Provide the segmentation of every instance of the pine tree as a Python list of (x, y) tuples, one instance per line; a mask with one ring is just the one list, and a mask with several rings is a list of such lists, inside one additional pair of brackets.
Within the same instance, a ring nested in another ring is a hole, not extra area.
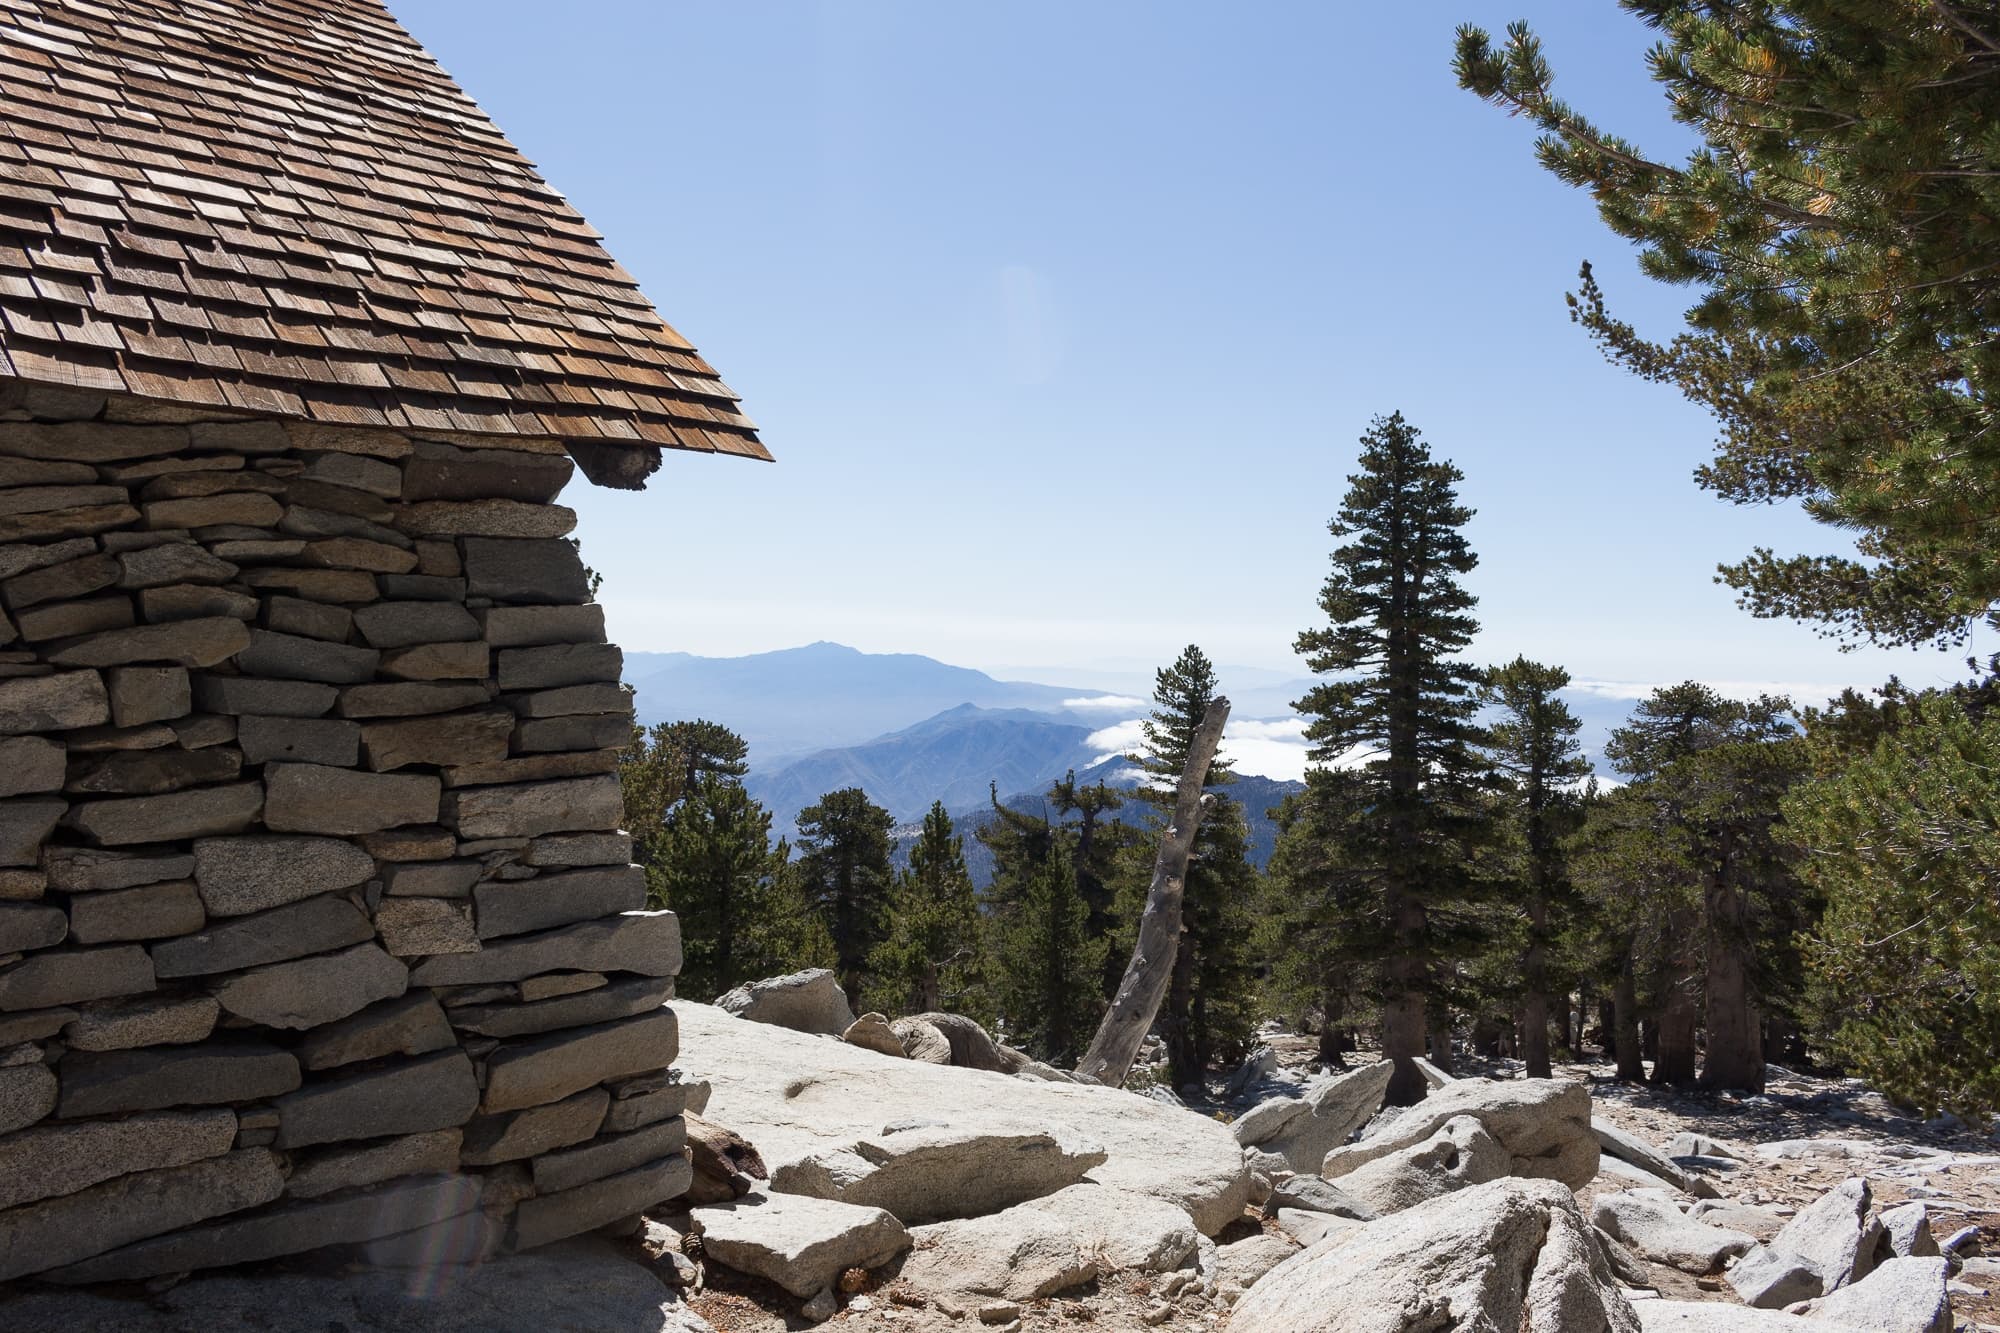
[(1649, 807), (1650, 822), (1635, 822), (1635, 830), (1650, 830), (1646, 875), (1681, 885), (1693, 912), (1676, 958), (1668, 960), (1661, 1016), (1661, 1050), (1654, 1081), (1683, 1082), (1693, 1073), (1697, 995), (1705, 1021), (1706, 1055), (1699, 1081), (1704, 1086), (1762, 1091), (1764, 1064), (1760, 954), (1770, 955), (1768, 922), (1798, 893), (1791, 845), (1781, 825), (1780, 800), (1804, 770), (1787, 699), (1767, 696), (1746, 702), (1728, 699), (1706, 686), (1692, 681), (1662, 688), (1638, 705), (1629, 724), (1612, 732), (1605, 756), (1634, 781), (1622, 803)]
[[(1825, 893), (1826, 908), (1808, 947), (1815, 1009), (1833, 1052), (1884, 1091), (1929, 1113), (1948, 1110), (1976, 1124), (2000, 1110), (2000, 896), (2000, 711), (1994, 711), (1990, 680), (1982, 687), (1918, 694), (1897, 688), (1879, 705), (1807, 716), (1810, 742), (1829, 775), (1794, 788), (1785, 799), (1785, 818), (1805, 851), (1800, 873)], [(1877, 737), (1867, 745), (1838, 714), (1859, 710)]]
[(940, 801), (927, 813), (920, 834), (910, 850), (908, 867), (898, 878), (892, 900), (889, 935), (870, 957), (880, 1006), (891, 1012), (969, 1011), (986, 1007), (978, 992), (985, 982), (984, 933), (975, 889), (966, 867), (962, 841)]
[(1104, 1004), (1100, 984), (1107, 941), (1089, 932), (1089, 908), (1077, 886), (1072, 832), (1057, 829), (1039, 861), (1025, 870), (1016, 907), (995, 922), (998, 994), (1009, 1037), (1046, 1062), (1060, 1065), (1073, 1062), (1093, 1033)]
[(1328, 677), (1299, 700), (1313, 759), (1325, 763), (1361, 752), (1358, 781), (1367, 798), (1368, 817), (1339, 821), (1338, 830), (1351, 840), (1337, 861), (1369, 880), (1368, 922), (1347, 933), (1373, 936), (1385, 1053), (1397, 1062), (1388, 1097), (1396, 1105), (1421, 1099), (1427, 1085), (1413, 1061), (1425, 1053), (1429, 1027), (1444, 997), (1443, 964), (1462, 949), (1469, 916), (1461, 910), (1479, 891), (1471, 866), (1473, 845), (1481, 835), (1486, 769), (1474, 749), (1484, 738), (1474, 719), (1479, 671), (1455, 659), (1472, 638), (1474, 597), (1457, 582), (1478, 563), (1461, 530), (1473, 514), (1457, 502), (1458, 469), (1433, 457), (1399, 412), (1373, 422), (1341, 509), (1328, 528), (1342, 540), (1318, 602), (1330, 623), (1299, 634), (1296, 647), (1316, 673)]
[[(1074, 855), (1078, 891), (1089, 907), (1088, 932), (1093, 939), (1111, 940), (1120, 925), (1119, 881), (1124, 849), (1137, 841), (1136, 830), (1118, 820), (1105, 818), (1125, 805), (1125, 797), (1101, 780), (1093, 785), (1078, 784), (1073, 769), (1051, 785), (1044, 796), (1063, 823), (1075, 828)], [(1115, 993), (1125, 962), (1106, 946), (1101, 990), (1107, 998)]]
[(636, 859), (645, 864), (651, 843), (664, 829), (673, 810), (706, 773), (737, 780), (747, 771), (747, 746), (740, 736), (719, 724), (703, 720), (660, 723), (649, 729), (634, 727), (632, 745), (618, 756), (627, 829), (633, 833)]
[(1958, 642), (2000, 602), (2000, 429), (2000, 275), (1987, 257), (2000, 252), (2000, 17), (1992, 4), (1866, 0), (1620, 0), (1663, 38), (1647, 59), (1677, 118), (1702, 140), (1681, 166), (1650, 157), (1557, 99), (1539, 42), (1525, 24), (1512, 25), (1503, 44), (1470, 25), (1459, 31), (1455, 68), (1462, 86), (1539, 126), (1538, 159), (1561, 180), (1589, 191), (1610, 230), (1641, 247), (1641, 267), (1653, 278), (1698, 288), (1685, 334), (1659, 345), (1612, 316), (1587, 266), (1572, 312), (1610, 359), (1713, 410), (1722, 429), (1714, 462), (1697, 475), (1704, 486), (1739, 504), (1798, 499), (1809, 516), (1857, 538), (1859, 556), (1783, 556), (1763, 548), (1722, 572), (1753, 614), (1816, 620), (1834, 633), (1891, 643)]
[(763, 927), (773, 878), (780, 866), (769, 844), (770, 814), (734, 780), (716, 773), (699, 774), (654, 840), (646, 875), (653, 900), (675, 911), (681, 918), (684, 958), (678, 985), (682, 994), (705, 1002), (754, 975), (757, 950), (747, 942)]
[[(1158, 1025), (1165, 1042), (1173, 1087), (1199, 1083), (1218, 1049), (1240, 1046), (1251, 1028), (1253, 973), (1248, 951), (1256, 876), (1247, 859), (1247, 834), (1240, 806), (1217, 793), (1208, 796), (1185, 881), (1181, 940)], [(1157, 671), (1153, 709), (1141, 725), (1144, 749), (1126, 757), (1152, 779), (1139, 790), (1158, 813), (1153, 827), (1170, 816), (1173, 790), (1185, 766), (1193, 735), (1219, 690), (1214, 666), (1198, 646), (1189, 644), (1174, 663)], [(1220, 788), (1236, 781), (1228, 760), (1219, 755), (1210, 765), (1203, 788)], [(1142, 906), (1151, 865), (1137, 866), (1144, 881), (1134, 880)]]
[(1520, 961), (1523, 1058), (1529, 1078), (1551, 1077), (1548, 1036), (1552, 951), (1574, 903), (1563, 844), (1579, 825), (1580, 800), (1574, 788), (1591, 770), (1577, 737), (1582, 725), (1559, 695), (1571, 683), (1568, 671), (1519, 658), (1490, 672), (1481, 693), (1481, 701), (1502, 711), (1490, 730), (1489, 755), (1509, 784), (1504, 798), (1522, 850), (1519, 881), (1528, 937)]
[(836, 950), (839, 978), (850, 997), (863, 994), (870, 952), (886, 937), (893, 875), (890, 866), (894, 820), (887, 810), (870, 802), (862, 788), (847, 788), (825, 794), (796, 817), (801, 846), (794, 871), (804, 900), (824, 924)]

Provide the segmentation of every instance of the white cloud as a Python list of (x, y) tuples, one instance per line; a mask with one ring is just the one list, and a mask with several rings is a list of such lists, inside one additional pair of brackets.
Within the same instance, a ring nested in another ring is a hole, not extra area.
[(1061, 705), (1065, 709), (1119, 711), (1144, 711), (1147, 707), (1146, 701), (1134, 697), (1115, 694), (1063, 699)]
[[(1788, 696), (1799, 706), (1816, 705), (1837, 696), (1848, 686), (1823, 682), (1708, 680), (1701, 682), (1725, 697), (1747, 701), (1766, 694)], [(1678, 682), (1645, 683), (1592, 680), (1577, 680), (1569, 687), (1574, 691), (1612, 700), (1637, 701), (1648, 697), (1659, 689)]]
[[(1232, 719), (1226, 729), (1221, 753), (1239, 772), (1281, 780), (1302, 780), (1308, 763), (1304, 718), (1293, 717), (1278, 719)], [(1141, 720), (1134, 718), (1102, 729), (1089, 736), (1087, 743), (1097, 754), (1099, 761), (1117, 754), (1134, 753), (1143, 743)]]

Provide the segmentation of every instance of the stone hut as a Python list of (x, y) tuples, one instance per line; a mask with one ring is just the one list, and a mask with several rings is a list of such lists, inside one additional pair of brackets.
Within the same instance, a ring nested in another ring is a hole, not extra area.
[(622, 822), (615, 752), (630, 738), (629, 701), (559, 493), (576, 468), (597, 484), (638, 489), (670, 448), (767, 458), (729, 388), (651, 306), (592, 231), (375, 0), (8, 0), (0, 10), (0, 938), (0, 1279), (132, 1280), (346, 1244), (382, 1263), (478, 1258), (602, 1227), (682, 1192), (689, 1180), (670, 996), (681, 948), (673, 914), (650, 911)]

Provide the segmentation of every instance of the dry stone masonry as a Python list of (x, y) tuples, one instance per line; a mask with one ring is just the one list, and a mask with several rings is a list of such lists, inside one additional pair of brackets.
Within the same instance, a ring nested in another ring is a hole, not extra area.
[(670, 995), (681, 952), (674, 915), (646, 910), (644, 875), (631, 864), (614, 756), (630, 736), (630, 704), (559, 494), (573, 466), (551, 441), (455, 439), (246, 417), (8, 381), (0, 392), (0, 974), (0, 1281), (35, 1275), (61, 1282), (140, 1279), (348, 1244), (377, 1264), (472, 1258), (539, 1245), (623, 1219), (685, 1190), (689, 1179)]

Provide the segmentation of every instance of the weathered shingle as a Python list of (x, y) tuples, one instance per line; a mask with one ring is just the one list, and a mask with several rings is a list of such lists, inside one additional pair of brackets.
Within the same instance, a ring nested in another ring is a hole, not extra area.
[(711, 451), (769, 458), (733, 393), (687, 341), (667, 325), (580, 217), (376, 0), (0, 0), (0, 345), (15, 376), (326, 421)]

